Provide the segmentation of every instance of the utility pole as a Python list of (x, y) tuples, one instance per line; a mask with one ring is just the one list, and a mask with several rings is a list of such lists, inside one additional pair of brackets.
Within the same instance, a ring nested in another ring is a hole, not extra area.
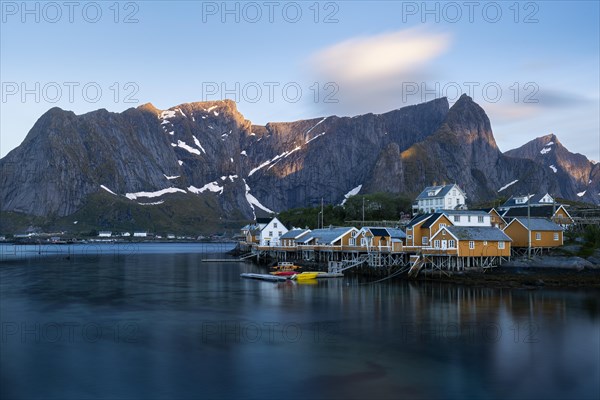
[(322, 196), (321, 203), (321, 228), (324, 228), (324, 209), (323, 198)]
[(362, 222), (364, 228), (365, 220), (365, 199), (363, 195), (362, 202)]
[(531, 259), (531, 228), (530, 219), (531, 221), (530, 214), (530, 201), (531, 197), (528, 192), (527, 207), (527, 215), (528, 219), (527, 223), (528, 227), (528, 259)]

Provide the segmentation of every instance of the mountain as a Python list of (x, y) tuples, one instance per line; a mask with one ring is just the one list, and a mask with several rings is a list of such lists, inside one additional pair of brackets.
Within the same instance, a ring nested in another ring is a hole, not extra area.
[[(178, 229), (192, 232), (235, 226), (257, 214), (324, 202), (339, 204), (349, 192), (369, 193), (383, 191), (415, 196), (425, 186), (437, 182), (457, 182), (465, 189), (471, 201), (486, 200), (519, 191), (547, 191), (560, 197), (599, 203), (600, 169), (580, 155), (572, 155), (554, 138), (530, 142), (521, 148), (502, 154), (496, 144), (487, 115), (470, 97), (464, 95), (450, 108), (446, 97), (380, 114), (368, 114), (352, 117), (330, 116), (316, 119), (255, 125), (245, 119), (231, 100), (182, 104), (164, 111), (147, 104), (118, 113), (101, 110), (79, 115), (53, 107), (37, 121), (21, 145), (0, 161), (0, 207), (5, 221), (70, 228), (81, 220), (78, 230), (84, 226), (121, 229)], [(554, 146), (556, 154), (540, 153), (540, 147)], [(591, 181), (586, 194), (579, 196), (586, 180)]]
[(600, 165), (589, 160), (584, 155), (573, 153), (566, 149), (554, 134), (550, 134), (535, 139), (518, 148), (506, 152), (505, 155), (517, 158), (529, 159), (550, 170), (555, 175), (558, 182), (561, 197), (580, 200), (598, 204), (598, 180), (600, 172)]

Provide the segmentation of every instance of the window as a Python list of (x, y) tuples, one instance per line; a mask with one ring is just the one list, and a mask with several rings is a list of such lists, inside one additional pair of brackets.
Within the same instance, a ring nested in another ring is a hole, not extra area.
[(470, 224), (471, 220), (471, 216), (467, 216), (467, 220)]
[(478, 223), (483, 223), (484, 221), (484, 216), (478, 216)]
[(454, 218), (454, 222), (460, 222), (460, 217), (459, 215), (455, 215)]
[(537, 240), (541, 240), (541, 233), (539, 232), (538, 231), (535, 235), (535, 239)]
[(559, 233), (557, 232), (555, 233), (554, 234), (554, 241), (558, 241), (559, 239)]
[(449, 247), (451, 248), (455, 248), (456, 246), (456, 244), (454, 240), (449, 240)]
[(412, 239), (412, 235), (407, 235), (407, 239)]
[(351, 246), (355, 246), (356, 244), (356, 239), (354, 238), (350, 238), (349, 241), (349, 245)]
[(457, 196), (457, 193), (455, 188), (452, 192), (453, 197), (454, 196)]
[(440, 246), (440, 240), (435, 240), (434, 242), (434, 246), (435, 248), (439, 248)]
[(485, 246), (489, 245), (488, 244), (488, 241), (484, 241), (483, 244)]
[(460, 199), (456, 198), (456, 205), (459, 205), (459, 200)]
[(425, 236), (423, 237), (422, 238), (422, 245), (427, 245), (428, 243), (428, 238), (429, 237)]
[(274, 226), (273, 224), (274, 228), (277, 228), (278, 227), (277, 222), (274, 222)]
[(269, 237), (272, 237), (273, 235), (273, 231), (269, 231)]
[(505, 242), (503, 241), (499, 241), (498, 244), (498, 249), (505, 249)]
[(469, 249), (473, 250), (475, 247), (475, 242), (473, 241), (469, 241)]
[(364, 237), (362, 238), (361, 239), (361, 246), (365, 246), (367, 245), (367, 241)]
[(278, 231), (278, 235), (279, 237), (282, 236), (282, 231)]
[(440, 229), (447, 226), (445, 223), (440, 223), (439, 227)]

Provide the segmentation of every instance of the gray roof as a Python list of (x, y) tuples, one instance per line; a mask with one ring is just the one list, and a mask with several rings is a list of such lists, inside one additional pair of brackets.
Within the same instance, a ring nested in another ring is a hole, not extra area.
[(562, 227), (549, 220), (545, 218), (534, 218), (520, 217), (516, 217), (515, 220), (517, 220), (522, 224), (528, 229), (534, 231), (562, 231), (563, 229)]
[(398, 238), (402, 239), (406, 238), (406, 236), (405, 232), (400, 229), (394, 228), (386, 228), (389, 233), (391, 238)]
[[(425, 188), (419, 195), (416, 200), (430, 199), (435, 198), (439, 198), (443, 197), (451, 191), (455, 186), (464, 196), (464, 193), (457, 185), (453, 184), (447, 184), (449, 185), (435, 186), (430, 186)], [(428, 196), (428, 192), (432, 190), (437, 190), (440, 189), (439, 193), (434, 196)]]
[(327, 245), (332, 244), (333, 241), (344, 234), (350, 230), (356, 228), (350, 227), (335, 227), (333, 228), (315, 229), (308, 234), (302, 237), (297, 243), (307, 243), (316, 238), (319, 244)]
[[(516, 198), (520, 198), (528, 196), (526, 193), (521, 195), (514, 195), (509, 198), (500, 208), (515, 207), (526, 207), (528, 202), (522, 203), (516, 203)], [(547, 193), (540, 194), (533, 194), (529, 200), (529, 204), (532, 206), (544, 205), (553, 204), (551, 203), (540, 203), (540, 201), (543, 197), (547, 195)]]
[(400, 229), (395, 228), (377, 227), (365, 227), (364, 229), (371, 231), (371, 233), (375, 236), (388, 236), (392, 238), (399, 238), (401, 239), (406, 238), (406, 234)]
[(445, 228), (453, 235), (460, 240), (477, 240), (500, 241), (512, 241), (510, 237), (506, 235), (503, 231), (497, 228), (493, 227), (477, 227), (455, 226), (449, 226)]
[(293, 229), (284, 234), (285, 235), (280, 236), (280, 239), (295, 239), (306, 233), (310, 231), (311, 230), (305, 229)]

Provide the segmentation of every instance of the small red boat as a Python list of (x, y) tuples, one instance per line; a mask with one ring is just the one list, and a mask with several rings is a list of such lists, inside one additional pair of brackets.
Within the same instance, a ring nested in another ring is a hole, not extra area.
[(271, 272), (272, 275), (281, 276), (291, 276), (299, 273), (296, 271), (274, 271), (276, 272)]

